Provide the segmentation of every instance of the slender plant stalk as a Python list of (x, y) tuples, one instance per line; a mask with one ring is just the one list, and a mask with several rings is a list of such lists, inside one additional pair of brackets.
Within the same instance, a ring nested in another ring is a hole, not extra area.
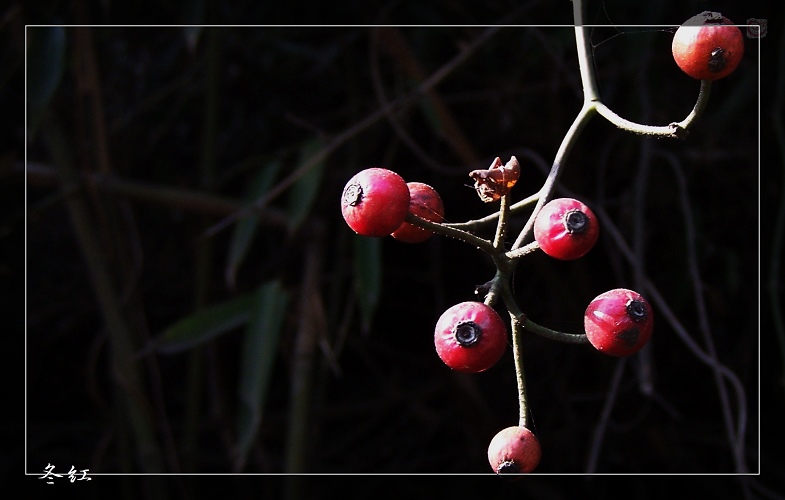
[(64, 198), (90, 277), (108, 332), (111, 350), (111, 372), (117, 388), (115, 392), (120, 412), (127, 417), (134, 439), (136, 455), (143, 472), (160, 472), (163, 468), (162, 454), (149, 413), (149, 406), (143, 386), (143, 376), (140, 369), (134, 362), (136, 355), (130, 327), (124, 317), (113, 280), (96, 235), (97, 231), (82, 193), (73, 194), (75, 178), (73, 171), (71, 156), (65, 139), (57, 124), (53, 122), (47, 128), (47, 141), (58, 166), (64, 192), (69, 194)]
[[(300, 291), (299, 322), (295, 342), (290, 390), (291, 403), (288, 421), (288, 430), (285, 471), (292, 474), (306, 472), (313, 434), (311, 408), (313, 397), (313, 375), (317, 360), (318, 342), (326, 324), (320, 291), (320, 283), (323, 244), (320, 238), (314, 238), (306, 244), (306, 254), (304, 258), (303, 273)], [(292, 489), (296, 490), (298, 480), (287, 482), (287, 490), (291, 493)], [(297, 496), (286, 495), (291, 499)]]
[[(585, 334), (571, 334), (555, 330), (539, 325), (528, 318), (521, 310), (508, 284), (510, 282), (504, 281), (499, 293), (502, 298), (509, 313), (513, 316), (523, 329), (548, 339), (564, 343), (577, 344), (584, 344), (588, 343), (588, 339)], [(513, 354), (517, 357), (519, 353), (515, 352)]]
[(585, 13), (585, 8), (582, 0), (573, 0), (573, 6), (574, 29), (579, 67), (580, 76), (583, 89), (584, 101), (588, 101), (592, 102), (600, 100), (600, 95), (592, 61), (591, 49), (584, 25)]
[(703, 335), (706, 354), (713, 362), (711, 366), (717, 388), (729, 441), (733, 445), (734, 457), (736, 464), (736, 471), (741, 473), (748, 472), (746, 462), (744, 450), (744, 435), (743, 418), (739, 418), (735, 425), (728, 394), (723, 378), (723, 374), (712, 336), (704, 292), (705, 286), (700, 274), (699, 259), (695, 249), (697, 236), (693, 221), (694, 217), (690, 206), (687, 188), (687, 182), (679, 163), (672, 155), (663, 154), (671, 165), (674, 173), (683, 215), (686, 246), (686, 258), (689, 270), (689, 276), (693, 286), (694, 299), (699, 328)]
[[(218, 116), (218, 112), (220, 61), (218, 31), (215, 27), (207, 31), (206, 72), (207, 82), (201, 143), (200, 166), (200, 186), (208, 192), (214, 183), (216, 156), (215, 150)], [(213, 348), (199, 346), (190, 352), (186, 386), (185, 420), (182, 446), (185, 459), (189, 461), (186, 465), (186, 470), (196, 470), (197, 464), (195, 460), (199, 450), (200, 423), (202, 418), (203, 392), (207, 386), (205, 382), (206, 349)], [(214, 246), (211, 239), (203, 239), (195, 243), (195, 264), (194, 268), (195, 282), (193, 302), (195, 311), (207, 305), (213, 267)], [(205, 215), (203, 222), (205, 227), (209, 226), (211, 219)]]
[(509, 195), (505, 195), (501, 197), (500, 204), (499, 215), (496, 232), (494, 237), (493, 246), (497, 253), (504, 249), (504, 243), (510, 210), (509, 201)]
[(496, 274), (488, 287), (488, 292), (484, 301), (488, 306), (493, 306), (497, 299), (502, 288), (506, 286), (511, 277), (510, 273), (505, 271), (508, 266), (509, 261), (503, 255), (508, 220), (510, 211), (508, 194), (501, 197), (496, 231), (492, 245), (493, 251), (491, 254), (496, 266), (497, 270)]
[(441, 223), (432, 222), (410, 213), (406, 217), (406, 222), (442, 235), (451, 237), (462, 241), (485, 251), (490, 254), (495, 254), (495, 249), (491, 241), (484, 239), (466, 231), (447, 226)]
[[(141, 202), (209, 216), (224, 216), (235, 213), (243, 208), (245, 202), (200, 191), (169, 187), (127, 179), (116, 176), (108, 176), (73, 172), (75, 180), (81, 183), (88, 183), (91, 187), (113, 195), (119, 195)], [(56, 169), (39, 163), (29, 162), (25, 164), (14, 165), (14, 170), (26, 175), (29, 184), (36, 183), (44, 185), (57, 185), (58, 181)], [(266, 207), (252, 211), (261, 225), (280, 227), (286, 227), (288, 223), (288, 216), (283, 210), (273, 207)]]
[(600, 101), (595, 102), (595, 107), (598, 113), (618, 128), (640, 135), (659, 137), (672, 137), (682, 139), (686, 138), (688, 133), (688, 129), (702, 113), (706, 106), (710, 94), (711, 86), (711, 81), (707, 80), (702, 80), (697, 100), (693, 108), (686, 118), (678, 122), (674, 122), (666, 126), (653, 126), (636, 123), (621, 117), (614, 112), (606, 105)]
[(548, 339), (564, 343), (579, 344), (589, 344), (589, 340), (585, 334), (572, 334), (559, 331), (548, 328), (535, 323), (528, 318), (524, 318), (521, 322), (521, 324), (526, 330)]
[(514, 352), (516, 377), (518, 393), (519, 409), (519, 421), (518, 425), (522, 427), (527, 427), (528, 419), (528, 405), (526, 383), (521, 345), (522, 327), (515, 315), (510, 312), (512, 332), (512, 347)]
[[(496, 221), (500, 216), (500, 212), (497, 211), (482, 218), (465, 222), (453, 223), (445, 223), (444, 226), (469, 231), (475, 230), (485, 225)], [(515, 215), (536, 202), (539, 197), (539, 193), (536, 193), (524, 199), (509, 206), (509, 211), (510, 215)]]
[(512, 260), (516, 260), (523, 256), (528, 254), (534, 252), (539, 249), (539, 245), (535, 240), (525, 245), (509, 252), (505, 254), (506, 258)]

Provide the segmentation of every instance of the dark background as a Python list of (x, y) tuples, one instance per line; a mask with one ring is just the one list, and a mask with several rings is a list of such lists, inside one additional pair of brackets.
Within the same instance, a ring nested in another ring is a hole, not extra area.
[[(419, 246), (380, 239), (381, 263), (361, 261), (355, 236), (341, 219), (338, 204), (342, 187), (356, 171), (380, 165), (438, 189), (452, 223), (491, 213), (470, 187), (469, 171), (516, 154), (523, 170), (512, 201), (536, 192), (545, 177), (537, 164), (549, 165), (582, 100), (569, 2), (484, 2), (481, 6), (450, 2), (352, 2), (304, 7), (294, 3), (169, 3), (16, 2), (4, 12), (3, 109), (28, 120), (8, 130), (3, 140), (3, 227), (4, 245), (2, 271), (10, 290), (25, 290), (26, 308), (11, 308), (11, 331), (25, 330), (25, 432), (5, 431), (25, 459), (23, 470), (37, 476), (50, 463), (57, 471), (201, 473), (453, 474), (440, 492), (468, 492), (492, 498), (524, 493), (540, 498), (571, 498), (582, 492), (602, 496), (620, 486), (612, 477), (552, 478), (550, 474), (730, 474), (741, 472), (732, 452), (742, 447), (749, 476), (693, 477), (687, 483), (713, 498), (776, 498), (785, 464), (772, 432), (782, 423), (782, 332), (773, 328), (769, 278), (783, 168), (771, 115), (783, 96), (773, 93), (783, 51), (775, 15), (752, 2), (665, 1), (644, 7), (621, 1), (588, 2), (587, 23), (610, 25), (589, 30), (603, 102), (627, 119), (661, 126), (681, 119), (690, 111), (700, 85), (679, 71), (670, 57), (671, 27), (704, 10), (717, 10), (741, 25), (749, 18), (769, 18), (768, 36), (747, 42), (744, 60), (735, 74), (715, 83), (707, 109), (686, 140), (648, 139), (617, 130), (596, 116), (575, 144), (559, 186), (606, 214), (628, 242), (638, 241), (638, 267), (628, 264), (608, 230), (587, 257), (566, 264), (537, 253), (522, 259), (515, 277), (516, 298), (532, 320), (552, 328), (580, 334), (583, 309), (594, 296), (612, 287), (640, 288), (643, 276), (652, 281), (674, 315), (672, 321), (657, 307), (654, 338), (644, 354), (625, 360), (617, 387), (611, 384), (619, 362), (584, 346), (563, 345), (527, 334), (523, 343), (533, 427), (544, 448), (538, 474), (512, 484), (487, 475), (486, 445), (497, 431), (518, 421), (512, 355), (485, 373), (469, 376), (450, 372), (434, 354), (431, 330), (442, 311), (456, 302), (475, 299), (474, 287), (494, 277), (491, 261), (463, 243), (438, 236)], [(172, 354), (143, 349), (172, 325), (206, 308), (244, 295), (272, 281), (288, 299), (274, 352), (268, 360), (269, 386), (253, 445), (238, 466), (238, 404), (244, 325), (193, 348)], [(388, 100), (406, 95), (480, 36), (487, 25), (510, 25), (481, 44), (434, 89), (342, 141), (319, 165), (320, 173), (271, 199), (231, 286), (226, 277), (234, 227), (204, 235), (246, 198), (258, 174), (279, 165), (270, 175), (272, 190), (308, 158), (382, 106), (379, 86)], [(207, 498), (219, 493), (326, 498), (334, 491), (368, 497), (381, 490), (316, 488), (321, 476), (223, 477), (220, 488), (206, 489), (194, 476), (126, 477), (122, 490), (129, 496)], [(743, 405), (725, 379), (725, 405), (711, 367), (686, 346), (673, 323), (677, 321), (704, 351), (703, 326), (710, 332), (713, 355), (740, 383)], [(130, 392), (113, 370), (112, 320), (126, 333), (139, 386)], [(143, 456), (126, 403), (128, 394), (152, 429), (153, 452)], [(104, 498), (108, 482), (124, 478), (95, 475), (90, 483), (49, 485), (41, 488), (75, 488)], [(657, 486), (636, 485), (624, 492), (631, 498), (657, 498), (670, 490), (670, 478), (657, 476)], [(366, 310), (356, 280), (379, 273), (378, 306)], [(685, 179), (695, 237), (688, 240), (675, 170)], [(106, 317), (107, 294), (94, 285), (102, 268), (120, 314)], [(231, 24), (264, 22), (268, 27), (185, 28), (135, 25)], [(740, 444), (729, 437), (723, 407), (745, 426)], [(383, 492), (404, 495), (408, 477), (390, 476)], [(85, 255), (85, 239), (95, 244), (100, 263)], [(691, 272), (698, 270), (701, 299), (696, 302)], [(19, 98), (27, 55), (27, 101)], [(294, 438), (287, 433), (304, 416), (307, 423)], [(103, 27), (35, 28), (31, 24)], [(519, 230), (527, 213), (511, 224)]]

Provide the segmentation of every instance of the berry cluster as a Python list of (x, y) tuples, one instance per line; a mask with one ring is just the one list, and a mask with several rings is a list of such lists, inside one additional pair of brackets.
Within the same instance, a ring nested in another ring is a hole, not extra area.
[[(541, 457), (541, 444), (527, 423), (528, 412), (519, 341), (520, 332), (526, 330), (555, 340), (592, 346), (597, 352), (614, 357), (630, 356), (641, 350), (651, 338), (653, 327), (653, 308), (640, 293), (622, 287), (600, 293), (587, 306), (583, 315), (584, 332), (580, 334), (563, 333), (535, 324), (520, 308), (511, 290), (510, 279), (519, 260), (535, 250), (561, 261), (571, 261), (585, 256), (599, 240), (600, 228), (597, 216), (584, 202), (573, 198), (548, 199), (553, 186), (528, 199), (537, 201), (524, 228), (509, 250), (506, 240), (507, 220), (527, 208), (527, 204), (518, 204), (512, 209), (508, 198), (520, 175), (520, 165), (514, 156), (505, 165), (497, 156), (488, 168), (469, 172), (480, 200), (486, 203), (500, 202), (495, 236), (492, 240), (479, 237), (474, 231), (479, 221), (456, 224), (444, 222), (445, 207), (438, 193), (428, 184), (406, 181), (394, 171), (376, 167), (361, 171), (347, 182), (341, 198), (341, 210), (346, 223), (359, 235), (371, 237), (391, 236), (400, 242), (419, 243), (438, 233), (462, 240), (490, 254), (497, 268), (495, 279), (476, 289), (486, 293), (483, 300), (461, 302), (447, 309), (438, 319), (434, 332), (434, 344), (437, 355), (450, 369), (468, 373), (478, 373), (490, 369), (503, 357), (509, 342), (506, 324), (493, 305), (501, 298), (511, 318), (512, 333), (511, 337), (519, 389), (519, 424), (499, 431), (491, 440), (488, 450), (488, 461), (495, 473), (525, 473), (536, 469)], [(673, 41), (673, 55), (676, 62), (687, 74), (705, 82), (725, 77), (739, 65), (743, 52), (743, 41), (739, 30), (720, 14), (705, 12), (692, 18), (676, 31)], [(554, 162), (554, 169), (563, 159)]]
[[(398, 241), (409, 243), (423, 242), (435, 233), (424, 227), (429, 221), (444, 229), (444, 206), (441, 198), (433, 187), (419, 182), (406, 182), (399, 174), (387, 169), (375, 167), (358, 172), (345, 185), (341, 199), (342, 214), (348, 226), (361, 236), (378, 237), (390, 235)], [(465, 301), (448, 308), (437, 321), (434, 333), (435, 350), (440, 359), (453, 370), (469, 373), (480, 373), (492, 367), (503, 357), (509, 342), (505, 322), (491, 304), (493, 300), (490, 293), (484, 301)], [(616, 289), (601, 294), (590, 303), (584, 315), (585, 337), (598, 351), (613, 356), (627, 356), (635, 353), (647, 343), (652, 331), (652, 309), (641, 295), (631, 290)], [(544, 204), (534, 218), (533, 233), (535, 241), (533, 247), (558, 260), (575, 260), (587, 254), (599, 239), (599, 224), (596, 216), (586, 204), (574, 198), (557, 198)], [(528, 472), (536, 468), (541, 456), (540, 444), (533, 432), (523, 424), (503, 429), (493, 438), (488, 450), (489, 463), (497, 473)], [(481, 200), (488, 203), (506, 198), (521, 173), (517, 159), (513, 156), (505, 167), (497, 157), (487, 170), (474, 170), (469, 174), (476, 182), (475, 187)], [(513, 315), (514, 323), (521, 320)]]
[(430, 221), (442, 222), (444, 213), (444, 206), (438, 193), (429, 185), (417, 182), (406, 183), (400, 175), (388, 169), (375, 167), (363, 170), (351, 178), (345, 186), (341, 199), (341, 210), (345, 221), (357, 234), (370, 237), (380, 237), (391, 235), (399, 241), (417, 243), (427, 240), (433, 233), (404, 221), (408, 213)]

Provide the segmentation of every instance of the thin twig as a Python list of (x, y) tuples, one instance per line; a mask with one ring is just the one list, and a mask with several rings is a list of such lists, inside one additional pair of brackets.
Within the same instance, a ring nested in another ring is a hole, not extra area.
[[(450, 227), (469, 231), (477, 229), (485, 225), (495, 221), (500, 217), (500, 212), (497, 211), (482, 218), (458, 223), (446, 223), (443, 225)], [(535, 193), (522, 200), (511, 205), (509, 209), (511, 215), (515, 215), (524, 208), (536, 202), (539, 197), (539, 193)]]
[(711, 332), (704, 296), (704, 286), (700, 274), (697, 255), (695, 251), (696, 233), (685, 178), (677, 158), (668, 152), (663, 151), (659, 152), (671, 166), (676, 180), (685, 228), (687, 249), (687, 263), (692, 284), (695, 304), (699, 327), (702, 334), (707, 355), (716, 362), (711, 364), (720, 399), (723, 416), (731, 445), (734, 452), (734, 461), (736, 465), (736, 472), (747, 472), (744, 449), (745, 417), (740, 415), (735, 429), (729, 398), (723, 381), (717, 354)]
[[(645, 236), (648, 232), (648, 221), (646, 217), (647, 198), (652, 159), (653, 141), (648, 138), (642, 138), (639, 142), (640, 146), (633, 188), (634, 195), (632, 220), (633, 246), (636, 258), (632, 266), (633, 276), (633, 289), (640, 289), (642, 285), (642, 280), (646, 273), (645, 265), (647, 261), (646, 254), (647, 244)], [(648, 69), (650, 65), (652, 50), (645, 50), (640, 62), (641, 70), (637, 76), (635, 85), (638, 89), (638, 98), (642, 111), (642, 117), (647, 123), (652, 115), (651, 104), (651, 94), (649, 86), (650, 77)], [(649, 342), (639, 352), (637, 357), (639, 362), (636, 367), (639, 391), (648, 396), (654, 392), (652, 349), (653, 343)]]
[(586, 334), (575, 334), (567, 333), (551, 329), (538, 324), (529, 319), (521, 310), (516, 301), (507, 283), (504, 283), (499, 292), (503, 300), (508, 311), (524, 329), (547, 339), (564, 343), (573, 344), (589, 344)]
[(495, 254), (495, 249), (492, 242), (465, 231), (441, 223), (433, 222), (419, 217), (411, 213), (407, 214), (405, 221), (409, 223), (441, 235), (448, 236), (462, 241), (478, 248), (490, 254)]
[(523, 362), (523, 356), (521, 347), (522, 327), (515, 315), (511, 313), (512, 341), (512, 346), (515, 357), (515, 367), (519, 405), (519, 426), (523, 427), (527, 427), (528, 413), (528, 407), (526, 383), (525, 372)]
[[(204, 101), (199, 168), (199, 186), (207, 191), (214, 187), (216, 159), (216, 142), (218, 126), (219, 77), (221, 70), (219, 42), (219, 30), (213, 28), (207, 32), (206, 71), (206, 95)], [(205, 351), (215, 348), (211, 345), (195, 347), (188, 355), (188, 368), (185, 386), (185, 414), (181, 444), (184, 458), (189, 462), (185, 470), (194, 470), (199, 466), (196, 461), (203, 415), (203, 391), (205, 387)], [(212, 286), (215, 241), (210, 240), (195, 241), (193, 274), (194, 278), (193, 297), (193, 310), (198, 311), (207, 304)], [(205, 228), (210, 223), (211, 219), (205, 216), (201, 222)]]
[[(444, 102), (434, 86), (425, 91), (425, 95), (430, 104), (443, 131), (444, 138), (463, 165), (474, 165), (479, 159), (470, 142), (462, 130), (458, 122)], [(416, 81), (424, 81), (427, 75), (417, 59), (416, 55), (412, 52), (398, 28), (389, 27), (374, 28), (372, 37), (375, 42), (381, 39), (386, 50), (409, 77)], [(377, 91), (382, 89), (380, 80)], [(376, 66), (378, 67), (378, 58)]]
[(306, 250), (304, 258), (299, 307), (298, 322), (291, 373), (290, 396), (289, 428), (287, 440), (285, 472), (296, 473), (306, 472), (309, 466), (308, 457), (312, 447), (313, 428), (311, 414), (313, 395), (313, 375), (317, 358), (317, 350), (320, 334), (326, 327), (326, 323), (320, 290), (323, 253), (322, 235), (317, 235), (305, 246)]
[[(247, 205), (245, 202), (200, 191), (164, 186), (127, 179), (115, 176), (105, 176), (96, 174), (74, 173), (75, 179), (80, 182), (70, 187), (77, 191), (83, 183), (109, 193), (128, 197), (140, 201), (205, 215), (227, 215), (236, 213)], [(57, 173), (53, 167), (39, 163), (28, 162), (26, 166), (22, 163), (14, 164), (14, 171), (25, 174), (29, 185), (37, 184), (56, 187)], [(284, 211), (273, 207), (266, 207), (261, 209), (254, 209), (252, 213), (256, 216), (261, 224), (282, 227), (287, 227), (288, 217)]]
[(606, 430), (610, 421), (610, 416), (615, 403), (627, 358), (620, 358), (617, 362), (606, 396), (605, 402), (593, 434), (592, 441), (585, 471), (588, 475), (596, 472), (598, 458)]
[(370, 55), (370, 59), (371, 79), (376, 97), (382, 109), (386, 109), (389, 111), (384, 115), (392, 129), (404, 145), (408, 147), (418, 160), (433, 170), (439, 173), (457, 175), (457, 167), (444, 166), (422, 149), (406, 130), (397, 117), (390, 106), (390, 102), (386, 95), (382, 81), (381, 72), (379, 62), (378, 39), (379, 29), (374, 29), (371, 33), (371, 42), (369, 47)]
[(507, 227), (507, 223), (510, 211), (509, 200), (509, 195), (503, 195), (500, 200), (500, 208), (498, 212), (499, 216), (495, 236), (493, 242), (493, 246), (497, 252), (503, 251)]
[(585, 102), (599, 101), (600, 97), (599, 90), (594, 69), (589, 42), (584, 25), (585, 13), (585, 6), (582, 0), (573, 0), (573, 11), (574, 29), (581, 82), (583, 89), (583, 97)]

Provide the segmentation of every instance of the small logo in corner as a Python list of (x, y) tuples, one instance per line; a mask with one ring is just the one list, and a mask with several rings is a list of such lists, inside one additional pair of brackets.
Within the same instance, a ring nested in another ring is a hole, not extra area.
[(762, 38), (766, 36), (767, 32), (767, 19), (762, 19), (751, 18), (747, 20), (747, 37), (753, 39)]

